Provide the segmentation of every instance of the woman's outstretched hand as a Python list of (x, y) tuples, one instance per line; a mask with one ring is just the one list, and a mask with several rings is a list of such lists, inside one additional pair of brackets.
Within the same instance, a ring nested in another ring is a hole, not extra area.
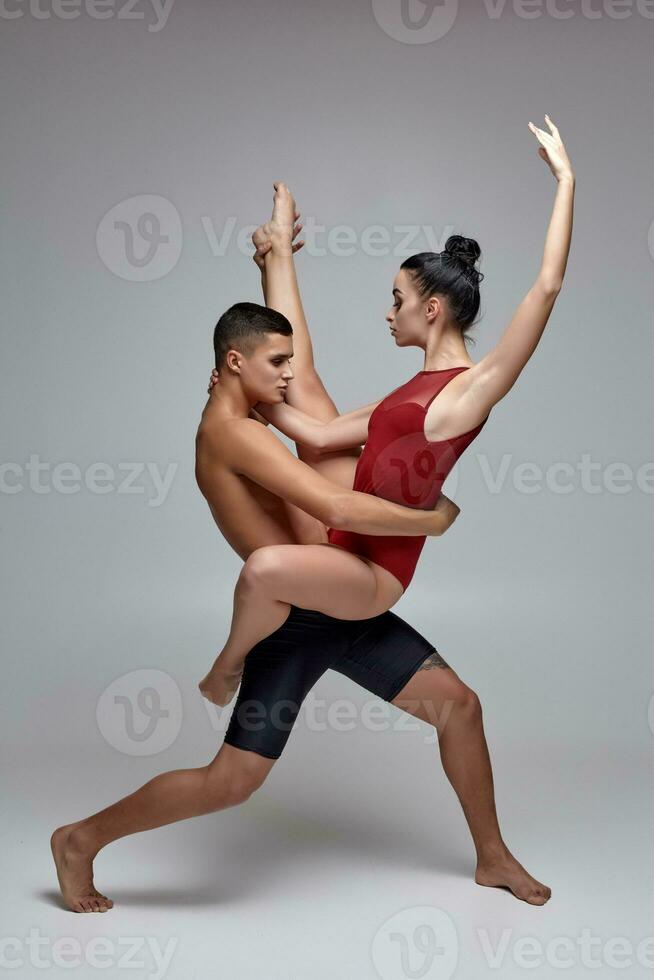
[(574, 173), (558, 129), (552, 122), (550, 118), (546, 113), (545, 120), (551, 132), (547, 133), (529, 121), (528, 125), (541, 144), (538, 150), (539, 155), (546, 162), (558, 182), (564, 179), (574, 180)]

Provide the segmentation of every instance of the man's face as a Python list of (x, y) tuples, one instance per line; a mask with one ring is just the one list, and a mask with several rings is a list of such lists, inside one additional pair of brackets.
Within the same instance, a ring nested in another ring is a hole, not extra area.
[(240, 373), (244, 391), (252, 403), (278, 404), (284, 401), (286, 389), (290, 380), (294, 377), (290, 364), (293, 353), (292, 338), (281, 334), (266, 334), (250, 355), (241, 355)]

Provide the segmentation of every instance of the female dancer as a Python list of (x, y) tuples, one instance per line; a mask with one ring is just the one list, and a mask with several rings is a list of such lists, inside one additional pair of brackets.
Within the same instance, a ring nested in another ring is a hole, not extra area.
[[(257, 410), (290, 438), (322, 453), (365, 444), (356, 469), (354, 489), (422, 509), (434, 508), (444, 480), (460, 455), (479, 433), (494, 406), (508, 393), (536, 348), (562, 286), (571, 238), (575, 177), (557, 127), (545, 116), (550, 133), (528, 124), (541, 145), (538, 151), (558, 183), (540, 271), (496, 346), (478, 363), (471, 362), (465, 347), (466, 331), (479, 311), (479, 247), (475, 241), (452, 235), (442, 253), (420, 253), (404, 261), (393, 284), (394, 303), (386, 318), (397, 346), (417, 346), (425, 350), (424, 370), (382, 400), (322, 424), (289, 405), (257, 406)], [(409, 585), (425, 538), (369, 536), (331, 529), (324, 545), (275, 545), (257, 549), (247, 560), (237, 582), (231, 628), (227, 643), (199, 687), (205, 697), (216, 704), (227, 705), (238, 687), (245, 657), (256, 643), (282, 626), (292, 605), (319, 611), (340, 619), (369, 619), (393, 607)], [(292, 230), (296, 207), (289, 193), (285, 227)]]

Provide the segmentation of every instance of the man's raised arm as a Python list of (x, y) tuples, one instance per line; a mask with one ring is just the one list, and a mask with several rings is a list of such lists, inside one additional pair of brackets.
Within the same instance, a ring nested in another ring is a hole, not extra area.
[(223, 445), (231, 469), (261, 485), (279, 497), (290, 502), (332, 528), (374, 535), (412, 536), (417, 535), (437, 536), (444, 533), (459, 513), (459, 508), (445, 497), (445, 503), (434, 510), (427, 510), (407, 508), (373, 495), (345, 489), (326, 479), (309, 466), (293, 456), (272, 432), (251, 419), (235, 419), (223, 426), (222, 433)]

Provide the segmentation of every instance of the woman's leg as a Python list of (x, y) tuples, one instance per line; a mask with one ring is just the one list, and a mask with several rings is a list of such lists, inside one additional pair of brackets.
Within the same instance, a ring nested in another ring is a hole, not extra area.
[(371, 618), (384, 612), (397, 602), (404, 591), (397, 579), (384, 569), (342, 549), (331, 545), (275, 545), (257, 549), (247, 560), (238, 580), (234, 596), (233, 618), (227, 642), (208, 674), (198, 685), (202, 694), (214, 703), (222, 705), (229, 703), (238, 686), (245, 658), (255, 644), (278, 629), (287, 618), (291, 605), (321, 612), (339, 619), (350, 620)]

